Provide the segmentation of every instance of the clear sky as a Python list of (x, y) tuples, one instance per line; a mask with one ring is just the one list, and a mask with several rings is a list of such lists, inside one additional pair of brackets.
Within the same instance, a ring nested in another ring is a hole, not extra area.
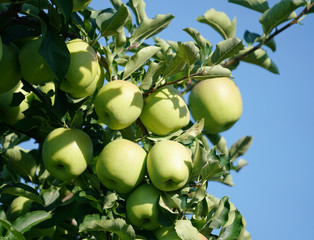
[[(208, 192), (219, 197), (230, 196), (230, 200), (240, 211), (247, 221), (247, 228), (252, 235), (253, 240), (279, 240), (313, 239), (314, 233), (314, 223), (313, 219), (314, 209), (314, 176), (313, 172), (314, 162), (312, 151), (314, 147), (314, 81), (313, 72), (314, 64), (313, 60), (314, 14), (308, 16), (302, 21), (303, 25), (295, 25), (276, 37), (277, 51), (273, 53), (267, 49), (268, 53), (279, 68), (280, 75), (276, 75), (254, 65), (243, 63), (232, 73), (242, 93), (244, 108), (242, 117), (231, 129), (222, 134), (226, 139), (229, 146), (239, 138), (245, 135), (250, 135), (254, 137), (252, 146), (243, 158), (250, 163), (238, 173), (233, 172), (233, 179), (235, 186), (229, 187), (216, 183), (209, 184)], [(230, 3), (226, 0), (196, 0), (192, 1), (172, 0), (164, 0), (152, 1), (146, 0), (146, 9), (148, 17), (152, 18), (157, 14), (173, 14), (175, 17), (169, 27), (158, 35), (161, 39), (186, 42), (192, 40), (190, 36), (181, 29), (192, 27), (196, 29), (215, 46), (222, 38), (207, 25), (198, 22), (194, 20), (211, 8), (224, 12), (232, 19), (237, 16), (237, 37), (242, 39), (246, 29), (260, 34), (263, 32), (258, 20), (261, 13)], [(93, 0), (91, 6), (98, 10), (107, 8), (111, 6), (108, 0)], [(278, 1), (268, 1), (270, 6)]]

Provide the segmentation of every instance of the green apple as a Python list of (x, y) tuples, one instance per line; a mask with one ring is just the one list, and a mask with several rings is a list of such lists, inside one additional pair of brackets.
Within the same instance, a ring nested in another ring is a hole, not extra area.
[(145, 127), (153, 133), (159, 135), (166, 135), (177, 130), (184, 127), (189, 123), (190, 119), (190, 114), (187, 106), (184, 100), (181, 96), (179, 92), (175, 88), (171, 86), (167, 86), (156, 91), (144, 99), (144, 106), (140, 118)]
[(29, 152), (31, 151), (23, 149), (19, 146), (14, 146), (13, 148), (9, 148), (4, 152), (4, 156), (8, 164), (19, 174), (24, 177), (27, 177), (31, 179), (35, 176), (36, 168), (37, 168), (36, 159)]
[(0, 84), (0, 94), (8, 91), (15, 87), (18, 83), (20, 81), (21, 77), (20, 69), (18, 59), (18, 51), (12, 46), (3, 44), (2, 47), (2, 57), (0, 60), (0, 77), (1, 75)]
[(60, 89), (67, 93), (76, 95), (80, 95), (82, 91), (92, 83), (96, 76), (99, 70), (99, 65), (97, 55), (93, 48), (87, 43), (81, 39), (74, 39), (67, 42), (66, 45), (69, 51), (70, 55), (70, 62), (69, 67), (64, 80), (61, 82)]
[(163, 227), (163, 226), (157, 229), (153, 232), (155, 236), (158, 240), (181, 240), (181, 239), (177, 234), (174, 228), (172, 227)]
[(85, 97), (93, 95), (97, 89), (99, 89), (103, 86), (105, 78), (105, 72), (103, 67), (99, 64), (98, 65), (98, 71), (95, 77), (95, 78), (90, 85), (85, 88), (74, 92), (69, 94), (71, 97), (76, 99)]
[(132, 224), (138, 227), (140, 227), (146, 230), (150, 230), (151, 231), (157, 229), (160, 225), (158, 221), (158, 214), (160, 191), (151, 184), (141, 184), (131, 192), (127, 198), (126, 203), (126, 211), (127, 217)]
[(106, 84), (101, 88), (96, 96), (94, 103), (96, 113), (101, 122), (105, 123), (108, 127), (114, 130), (118, 130), (123, 129), (129, 126), (134, 122), (135, 122), (140, 115), (143, 107), (143, 97), (141, 92), (137, 86), (133, 83), (121, 80), (116, 80), (110, 82)]
[(192, 162), (191, 153), (185, 146), (178, 142), (171, 140), (163, 140), (158, 142), (152, 147), (148, 153), (147, 160), (147, 171), (150, 178), (153, 184), (159, 189), (163, 191), (173, 191), (182, 188), (186, 184), (189, 179), (192, 168), (193, 163)]
[(146, 170), (146, 152), (142, 147), (135, 143), (129, 140), (123, 139), (116, 139), (105, 146), (99, 155), (97, 160), (96, 169), (96, 173), (101, 183), (107, 188), (115, 191), (119, 193), (127, 193), (134, 189), (137, 185), (143, 181), (145, 176)]
[(44, 164), (46, 168), (52, 176), (63, 181), (71, 180), (75, 178), (81, 174), (87, 167), (91, 160), (93, 156), (93, 144), (91, 138), (83, 131), (79, 129), (73, 128), (65, 128), (61, 127), (54, 130), (48, 134), (44, 141), (42, 149), (42, 155)]
[(43, 84), (54, 80), (55, 76), (53, 72), (46, 61), (39, 53), (39, 49), (42, 42), (42, 37), (38, 37), (30, 40), (26, 42), (20, 50), (19, 57), (19, 61), (22, 75), (23, 79), (31, 83), (36, 84)]
[[(20, 81), (15, 87), (8, 91), (3, 93), (0, 93), (0, 122), (3, 122), (10, 125), (13, 125), (18, 121), (24, 118), (25, 117), (23, 113), (25, 110), (29, 108), (29, 102), (33, 95), (28, 93), (21, 89), (23, 85)], [(19, 106), (10, 106), (11, 103), (13, 98), (13, 94), (19, 92), (21, 92), (25, 95), (25, 99), (21, 102)]]
[(221, 78), (217, 78), (204, 80), (199, 82), (192, 90), (189, 97), (189, 104), (192, 116), (193, 116), (194, 120), (199, 120), (203, 118), (205, 119), (205, 124), (204, 129), (208, 132), (214, 134), (227, 130), (233, 126), (238, 120), (241, 116), (242, 112), (242, 100), (240, 91), (234, 81), (228, 78), (223, 77)]
[(73, 0), (73, 10), (72, 10), (73, 12), (82, 10), (87, 7), (92, 0)]
[(18, 196), (12, 201), (7, 210), (6, 215), (8, 220), (12, 222), (13, 221), (19, 217), (24, 215), (25, 214), (30, 211), (31, 207), (33, 201), (28, 198), (22, 197), (23, 196)]
[[(43, 90), (41, 91), (47, 94), (48, 92), (53, 91), (55, 93), (56, 90), (56, 87), (54, 82), (48, 82), (42, 85), (40, 85), (40, 89)], [(50, 97), (52, 105), (54, 105), (55, 101), (55, 94), (54, 95), (53, 95)]]

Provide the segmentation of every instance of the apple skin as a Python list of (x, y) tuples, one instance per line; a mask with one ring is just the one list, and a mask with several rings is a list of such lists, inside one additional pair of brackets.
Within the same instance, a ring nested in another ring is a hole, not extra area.
[(133, 83), (121, 80), (115, 80), (106, 84), (101, 88), (96, 96), (94, 103), (96, 113), (100, 121), (106, 124), (110, 128), (114, 130), (118, 130), (123, 129), (129, 126), (134, 122), (135, 122), (140, 115), (143, 107), (143, 103), (144, 103), (142, 94), (138, 87)]
[(88, 6), (92, 0), (73, 0), (73, 10), (72, 10), (73, 12), (82, 10)]
[(42, 149), (42, 155), (44, 164), (49, 173), (54, 177), (63, 181), (68, 181), (73, 179), (77, 177), (85, 170), (87, 166), (90, 162), (93, 156), (93, 144), (91, 139), (86, 133), (79, 129), (71, 128), (65, 128), (61, 127), (54, 130), (48, 134), (44, 141)]
[(150, 95), (144, 99), (144, 106), (141, 114), (140, 119), (146, 128), (153, 133), (157, 135), (166, 135), (186, 126), (190, 120), (190, 114), (187, 106), (184, 100), (179, 93), (175, 88), (171, 86), (167, 86), (160, 89), (154, 92)]
[(8, 220), (12, 222), (13, 221), (19, 217), (24, 215), (25, 214), (30, 211), (33, 201), (28, 198), (22, 197), (23, 196), (18, 196), (12, 201), (7, 210), (6, 215)]
[(28, 152), (30, 151), (24, 149), (19, 146), (15, 146), (12, 148), (10, 148), (5, 151), (4, 155), (7, 162), (17, 173), (24, 177), (27, 177), (31, 179), (35, 176), (36, 168), (37, 168), (36, 159)]
[(53, 72), (46, 61), (39, 53), (39, 49), (42, 42), (42, 37), (39, 37), (28, 40), (23, 46), (20, 50), (19, 56), (19, 60), (22, 77), (24, 78), (24, 80), (34, 84), (43, 84), (54, 80), (55, 76)]
[(141, 184), (131, 192), (127, 198), (126, 203), (126, 213), (129, 220), (133, 225), (137, 226), (150, 231), (157, 229), (160, 225), (158, 221), (158, 212), (160, 191), (151, 184)]
[(0, 93), (3, 93), (8, 91), (15, 87), (17, 85), (21, 78), (20, 68), (18, 60), (18, 51), (12, 46), (3, 44), (2, 53), (2, 57), (0, 60), (0, 73), (1, 77), (0, 86)]
[[(48, 92), (52, 90), (55, 93), (56, 89), (55, 83), (53, 82), (49, 82), (45, 83), (46, 84), (40, 86), (40, 88), (42, 91), (43, 92), (47, 94)], [(54, 105), (55, 101), (55, 94), (54, 95), (50, 97), (52, 105)]]
[(147, 171), (150, 178), (155, 187), (163, 191), (173, 191), (182, 188), (186, 184), (189, 179), (193, 164), (192, 162), (191, 153), (184, 145), (175, 141), (169, 140), (163, 140), (156, 143), (150, 150), (147, 157)]
[(87, 87), (91, 84), (97, 74), (99, 70), (98, 60), (97, 55), (93, 48), (89, 44), (84, 41), (80, 39), (74, 39), (67, 42), (66, 45), (69, 51), (70, 55), (70, 62), (69, 67), (64, 80), (61, 82), (60, 89), (65, 92), (70, 94), (79, 95)]
[(119, 193), (128, 193), (136, 187), (140, 183), (144, 180), (145, 175), (146, 171), (146, 153), (144, 149), (135, 143), (129, 140), (123, 139), (116, 139), (105, 146), (99, 155), (97, 159), (96, 168), (96, 173), (101, 183), (107, 188), (111, 190), (115, 191)]
[[(32, 94), (26, 93), (22, 88), (23, 85), (20, 81), (15, 87), (8, 91), (3, 93), (0, 93), (0, 122), (7, 123), (5, 124), (13, 125), (17, 122), (25, 117), (23, 113), (25, 110), (29, 108), (29, 102), (32, 98)], [(21, 102), (19, 106), (10, 106), (11, 103), (13, 98), (13, 94), (18, 92), (22, 92), (25, 96), (25, 99)]]
[(95, 77), (95, 78), (90, 85), (80, 91), (77, 91), (69, 94), (72, 98), (77, 99), (82, 98), (93, 95), (97, 89), (99, 89), (103, 86), (105, 78), (105, 72), (103, 67), (99, 64), (98, 65), (98, 71)]
[(216, 134), (227, 130), (233, 126), (238, 120), (241, 116), (242, 112), (242, 101), (241, 94), (239, 89), (236, 85), (234, 81), (228, 78), (223, 77), (221, 78), (217, 78), (204, 80), (198, 83), (192, 90), (189, 97), (189, 103), (191, 114), (195, 120), (205, 119), (205, 123), (204, 130), (210, 133)]

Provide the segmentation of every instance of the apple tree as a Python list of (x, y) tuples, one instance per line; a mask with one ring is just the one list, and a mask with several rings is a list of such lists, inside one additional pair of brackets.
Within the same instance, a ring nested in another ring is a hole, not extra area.
[[(237, 86), (231, 72), (240, 66), (241, 62), (248, 62), (276, 74), (279, 70), (266, 51), (276, 51), (275, 37), (314, 11), (313, 0), (282, 0), (271, 6), (264, 0), (229, 0), (230, 3), (237, 4), (260, 13), (261, 33), (246, 31), (244, 36), (236, 36), (236, 19), (232, 20), (223, 12), (211, 8), (195, 19), (220, 33), (223, 40), (214, 44), (197, 30), (188, 26), (184, 30), (191, 40), (187, 42), (174, 41), (159, 38), (158, 33), (168, 27), (174, 16), (170, 14), (159, 14), (151, 18), (146, 14), (144, 0), (131, 0), (125, 3), (120, 0), (111, 0), (111, 5), (98, 10), (89, 7), (91, 0), (0, 0), (0, 217), (0, 239), (139, 239), (252, 239), (246, 228), (246, 221), (227, 195), (220, 199), (211, 194), (207, 188), (208, 181), (216, 181), (232, 186), (232, 175), (248, 163), (241, 158), (252, 144), (252, 136), (244, 136), (228, 147), (222, 133), (230, 130), (242, 114), (241, 90)], [(22, 149), (21, 144), (28, 141), (35, 141), (34, 149)]]

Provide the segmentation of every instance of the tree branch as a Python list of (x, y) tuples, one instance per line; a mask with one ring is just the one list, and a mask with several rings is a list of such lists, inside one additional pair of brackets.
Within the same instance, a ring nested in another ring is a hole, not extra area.
[(243, 54), (229, 60), (228, 59), (224, 65), (223, 63), (223, 67), (228, 67), (240, 61), (250, 54), (254, 52), (256, 50), (260, 48), (266, 43), (268, 42), (280, 33), (282, 32), (293, 25), (299, 22), (299, 19), (304, 15), (313, 7), (314, 7), (314, 3), (312, 3), (312, 4), (304, 8), (302, 12), (295, 18), (287, 24), (281, 28), (276, 30), (275, 32), (267, 37), (266, 40), (260, 43), (248, 51)]

